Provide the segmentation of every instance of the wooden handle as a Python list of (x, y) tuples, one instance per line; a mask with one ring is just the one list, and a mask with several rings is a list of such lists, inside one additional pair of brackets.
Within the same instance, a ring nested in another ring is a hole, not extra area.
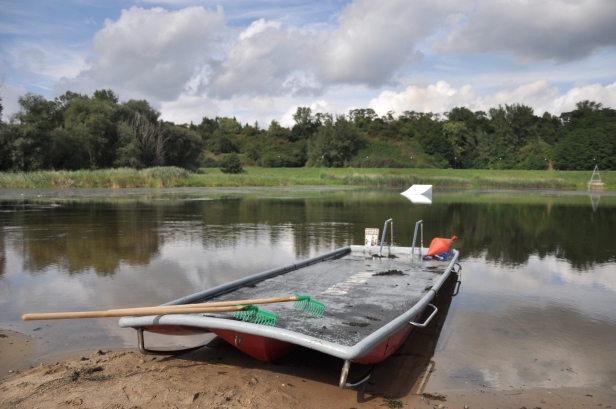
[(178, 306), (165, 306), (155, 307), (135, 308), (119, 309), (103, 311), (75, 312), (34, 313), (26, 314), (22, 315), (22, 320), (26, 321), (33, 320), (79, 319), (80, 318), (95, 318), (112, 317), (135, 316), (163, 315), (213, 312), (238, 311), (245, 309), (246, 305), (239, 305), (215, 307), (204, 307), (197, 304)]
[[(261, 299), (239, 300), (226, 301), (214, 302), (210, 302), (195, 304), (186, 304), (176, 305), (173, 307), (192, 308), (196, 306), (211, 307), (221, 307), (225, 306), (246, 305), (273, 303), (295, 301), (299, 300), (297, 296), (284, 296), (286, 297), (265, 298)], [(150, 308), (159, 308), (157, 307), (142, 307), (143, 309)]]
[(247, 305), (285, 302), (298, 300), (298, 296), (287, 296), (281, 297), (246, 300), (239, 300), (191, 304), (187, 304), (163, 306), (143, 307), (120, 309), (114, 309), (103, 311), (73, 312), (37, 313), (24, 314), (21, 320), (44, 320), (67, 319), (90, 318), (116, 317), (131, 316), (140, 316), (197, 313), (231, 311), (237, 311), (245, 309)]

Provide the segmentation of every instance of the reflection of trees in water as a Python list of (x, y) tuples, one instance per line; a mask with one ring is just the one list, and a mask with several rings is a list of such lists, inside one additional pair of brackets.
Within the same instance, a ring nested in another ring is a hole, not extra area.
[(614, 261), (611, 233), (616, 230), (616, 216), (610, 207), (598, 207), (594, 213), (591, 208), (549, 201), (540, 204), (482, 203), (436, 203), (429, 206), (413, 205), (403, 200), (396, 194), (346, 192), (305, 198), (229, 198), (209, 201), (185, 200), (110, 203), (106, 202), (68, 203), (58, 207), (4, 214), (2, 219), (19, 228), (8, 231), (0, 230), (0, 274), (5, 267), (4, 243), (12, 243), (24, 256), (24, 271), (37, 272), (55, 265), (72, 274), (93, 270), (102, 276), (115, 274), (121, 264), (148, 265), (163, 243), (184, 243), (201, 245), (206, 249), (240, 248), (244, 246), (279, 247), (290, 245), (298, 259), (345, 245), (364, 243), (364, 228), (377, 227), (382, 230), (384, 220), (394, 218), (394, 240), (396, 245), (411, 246), (415, 221), (424, 220), (424, 245), (428, 246), (432, 237), (460, 237), (453, 247), (461, 249), (464, 257), (485, 257), (488, 261), (516, 265), (526, 263), (531, 255), (542, 257), (551, 255), (568, 260), (576, 268), (583, 269), (598, 263)]
[[(485, 254), (486, 260), (516, 265), (526, 263), (532, 254), (543, 258), (549, 255), (566, 260), (576, 269), (587, 269), (597, 263), (613, 262), (615, 255), (612, 244), (612, 233), (616, 228), (616, 220), (613, 209), (599, 207), (595, 212), (589, 207), (584, 207), (554, 204), (550, 205), (474, 204), (465, 204), (459, 209), (460, 215), (458, 228), (464, 244), (465, 256), (480, 256)], [(452, 213), (450, 208), (447, 213)]]
[(140, 265), (147, 265), (153, 255), (157, 253), (159, 244), (156, 228), (159, 223), (156, 208), (144, 208), (137, 204), (133, 205), (111, 206), (107, 204), (93, 204), (83, 205), (69, 204), (52, 209), (34, 212), (14, 212), (14, 222), (21, 227), (19, 240), (13, 240), (14, 245), (21, 251), (24, 259), (24, 271), (37, 272), (55, 265), (71, 274), (76, 274), (94, 270), (98, 275), (105, 276), (114, 274), (121, 263)]
[[(246, 199), (244, 200), (229, 200), (205, 203), (199, 208), (202, 224), (204, 246), (211, 247), (237, 246), (239, 240), (262, 240), (265, 231), (272, 246), (287, 243), (292, 244), (297, 258), (303, 258), (315, 252), (348, 244), (349, 226), (340, 221), (340, 209), (333, 211), (320, 200), (298, 199)], [(335, 213), (329, 218), (329, 213)]]
[(0, 276), (4, 275), (4, 274), (6, 270), (6, 257), (5, 246), (4, 229), (2, 225), (0, 225)]

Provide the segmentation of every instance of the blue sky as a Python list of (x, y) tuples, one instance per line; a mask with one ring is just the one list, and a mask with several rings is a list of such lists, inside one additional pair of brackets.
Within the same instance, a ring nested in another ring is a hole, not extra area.
[(272, 119), (289, 126), (297, 106), (309, 106), (316, 112), (345, 113), (354, 108), (373, 108), (380, 116), (392, 110), (399, 114), (407, 110), (443, 113), (458, 105), (482, 111), (503, 104), (521, 103), (533, 107), (539, 116), (546, 111), (556, 114), (572, 110), (578, 101), (590, 99), (616, 109), (616, 0), (355, 0), (351, 1), (257, 0), (202, 1), (196, 0), (66, 0), (0, 0), (0, 73), (5, 121), (19, 109), (17, 98), (30, 91), (51, 99), (69, 90), (90, 95), (97, 89), (113, 89), (122, 100), (145, 99), (160, 112), (163, 119), (179, 123), (200, 122), (203, 117), (234, 116), (244, 123), (258, 123), (265, 128)]

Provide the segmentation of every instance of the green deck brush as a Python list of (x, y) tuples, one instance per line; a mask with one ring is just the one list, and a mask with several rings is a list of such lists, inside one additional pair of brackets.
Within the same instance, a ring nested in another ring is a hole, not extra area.
[(322, 317), (324, 313), (325, 307), (323, 303), (317, 301), (310, 298), (309, 296), (296, 294), (297, 300), (294, 304), (294, 308), (305, 311), (309, 313), (318, 317)]
[(249, 322), (257, 324), (271, 326), (275, 326), (277, 318), (275, 314), (266, 311), (260, 310), (257, 306), (250, 305), (241, 310), (234, 313), (234, 318), (245, 322)]

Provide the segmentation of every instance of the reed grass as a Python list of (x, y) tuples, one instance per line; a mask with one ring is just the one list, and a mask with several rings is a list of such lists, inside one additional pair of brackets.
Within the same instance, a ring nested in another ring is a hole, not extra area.
[(567, 190), (576, 190), (576, 183), (560, 178), (527, 179), (523, 178), (489, 178), (477, 178), (472, 185), (479, 188), (516, 189), (544, 189)]
[(0, 187), (5, 188), (138, 188), (142, 187), (153, 188), (184, 186), (188, 178), (189, 173), (183, 169), (175, 167), (159, 167), (140, 170), (125, 168), (88, 171), (84, 170), (76, 171), (44, 171), (9, 173), (0, 173)]
[(443, 187), (473, 187), (470, 183), (462, 178), (450, 177), (438, 177), (420, 176), (412, 174), (403, 175), (401, 174), (361, 174), (355, 173), (343, 176), (339, 176), (323, 173), (320, 178), (335, 184), (363, 186), (394, 187), (407, 187), (416, 184), (431, 184)]
[[(244, 173), (235, 175), (225, 174), (214, 168), (202, 169), (202, 173), (196, 174), (177, 167), (160, 167), (140, 170), (126, 168), (89, 171), (42, 171), (22, 173), (0, 173), (0, 188), (153, 188), (176, 187), (244, 187), (331, 186), (402, 187), (407, 188), (414, 184), (429, 184), (440, 187), (495, 189), (543, 189), (566, 190), (587, 190), (591, 172), (575, 171), (511, 171), (428, 169), (340, 168), (246, 168)], [(602, 178), (605, 183), (604, 191), (616, 190), (616, 172), (602, 172)]]

